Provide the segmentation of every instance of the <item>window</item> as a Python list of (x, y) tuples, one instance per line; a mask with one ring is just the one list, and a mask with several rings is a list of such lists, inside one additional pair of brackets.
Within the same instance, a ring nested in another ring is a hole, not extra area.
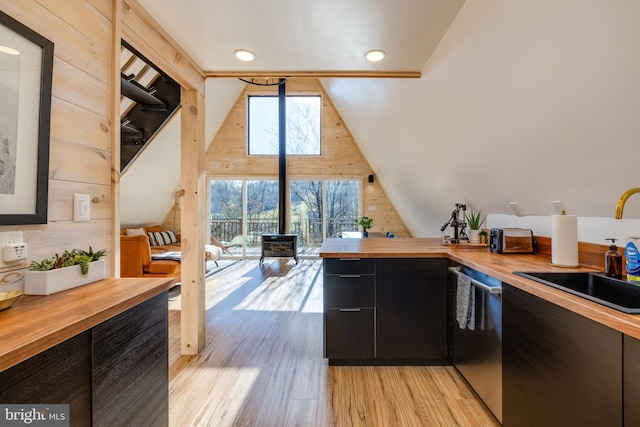
[(290, 228), (292, 233), (298, 234), (298, 247), (319, 247), (325, 237), (335, 237), (340, 231), (357, 231), (355, 220), (358, 216), (360, 195), (359, 181), (355, 179), (345, 180), (292, 180), (290, 188)]
[[(286, 111), (287, 155), (321, 155), (321, 96), (286, 96)], [(278, 96), (249, 96), (248, 101), (248, 155), (279, 155)]]

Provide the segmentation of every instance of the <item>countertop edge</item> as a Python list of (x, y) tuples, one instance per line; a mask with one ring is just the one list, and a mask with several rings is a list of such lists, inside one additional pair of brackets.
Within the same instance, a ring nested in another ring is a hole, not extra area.
[[(11, 308), (0, 312), (0, 372), (8, 369), (64, 341), (128, 310), (170, 289), (174, 283), (174, 278), (158, 278), (126, 279), (108, 278), (96, 282), (47, 296), (37, 296), (25, 295)], [(65, 304), (69, 309), (65, 310)]]
[[(393, 248), (395, 239), (338, 239), (321, 248), (319, 257), (326, 258), (446, 258), (491, 276), (503, 282), (625, 334), (640, 340), (640, 315), (627, 314), (565, 292), (513, 274), (513, 271), (596, 271), (592, 268), (582, 267), (567, 269), (549, 265), (550, 259), (539, 255), (497, 254), (490, 253), (487, 249), (463, 249), (441, 246), (438, 239), (427, 239), (417, 239), (413, 242), (397, 242), (402, 248)], [(344, 250), (340, 249), (338, 240), (375, 240), (379, 242), (345, 242)]]

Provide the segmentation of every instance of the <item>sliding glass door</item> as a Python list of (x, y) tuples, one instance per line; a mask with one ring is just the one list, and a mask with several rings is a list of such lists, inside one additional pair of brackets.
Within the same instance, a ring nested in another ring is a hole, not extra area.
[(260, 237), (262, 233), (277, 233), (278, 221), (278, 182), (274, 180), (210, 180), (210, 237), (206, 240), (213, 244), (220, 244), (225, 247), (223, 257), (235, 256), (260, 255)]
[[(223, 257), (260, 256), (261, 234), (266, 233), (278, 233), (278, 180), (245, 180), (210, 180), (210, 232), (212, 237), (226, 247)], [(295, 179), (290, 182), (289, 192), (290, 202), (288, 230), (298, 235), (298, 255), (315, 256), (325, 237), (336, 237), (338, 232), (358, 230), (354, 220), (359, 216), (360, 196), (360, 179), (328, 180), (309, 180)]]
[(335, 237), (339, 232), (356, 230), (355, 220), (358, 215), (360, 202), (360, 179), (355, 179), (345, 180), (292, 180), (290, 184), (290, 228), (292, 233), (298, 234), (299, 255), (316, 255), (325, 237)]

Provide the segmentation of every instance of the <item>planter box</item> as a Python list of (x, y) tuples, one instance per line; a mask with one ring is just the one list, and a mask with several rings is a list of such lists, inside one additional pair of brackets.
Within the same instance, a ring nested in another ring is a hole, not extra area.
[(24, 274), (24, 293), (31, 295), (47, 295), (59, 292), (94, 282), (105, 278), (105, 260), (98, 260), (89, 263), (89, 268), (86, 275), (82, 275), (80, 266), (78, 265), (45, 271), (26, 271)]

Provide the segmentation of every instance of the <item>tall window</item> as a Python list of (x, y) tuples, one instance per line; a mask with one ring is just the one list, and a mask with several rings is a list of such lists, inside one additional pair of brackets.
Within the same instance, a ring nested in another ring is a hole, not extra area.
[[(321, 96), (292, 96), (286, 96), (286, 117), (287, 155), (321, 155), (321, 115), (322, 105)], [(279, 150), (278, 101), (278, 96), (248, 96), (248, 155), (278, 155)]]

